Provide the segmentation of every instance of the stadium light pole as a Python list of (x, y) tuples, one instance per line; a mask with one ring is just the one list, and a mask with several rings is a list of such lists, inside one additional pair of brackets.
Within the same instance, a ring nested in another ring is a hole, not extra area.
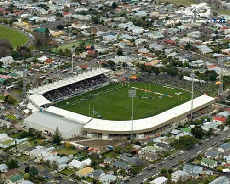
[(192, 71), (191, 75), (192, 79), (192, 91), (191, 104), (191, 121), (193, 117), (192, 111), (193, 109), (193, 105), (194, 91), (194, 81), (195, 75)]
[(129, 97), (131, 97), (132, 106), (132, 110), (131, 117), (132, 124), (131, 127), (132, 125), (131, 130), (131, 140), (133, 138), (133, 134), (134, 128), (133, 124), (134, 118), (134, 98), (136, 95), (136, 89), (133, 88), (128, 91)]
[(73, 59), (75, 55), (75, 46), (73, 45), (71, 49), (72, 55), (72, 74), (74, 72)]

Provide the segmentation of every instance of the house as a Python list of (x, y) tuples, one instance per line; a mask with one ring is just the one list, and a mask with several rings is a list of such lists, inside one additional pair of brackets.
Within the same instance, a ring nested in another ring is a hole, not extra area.
[(189, 174), (184, 171), (180, 170), (178, 170), (174, 172), (171, 174), (171, 180), (174, 182), (178, 182), (179, 180), (184, 181), (185, 181), (189, 178)]
[(227, 119), (226, 117), (216, 116), (214, 116), (213, 119), (213, 121), (218, 122), (225, 123)]
[(121, 155), (120, 158), (121, 160), (125, 162), (129, 165), (132, 165), (139, 166), (143, 165), (143, 161), (136, 157), (134, 157), (131, 155), (125, 153)]
[(130, 168), (129, 167), (127, 163), (121, 161), (117, 161), (112, 164), (113, 166), (113, 167), (122, 169), (126, 170)]
[(216, 151), (209, 151), (205, 153), (205, 155), (207, 158), (214, 159), (218, 159), (220, 156), (220, 152)]
[(89, 177), (93, 178), (98, 180), (100, 176), (100, 175), (104, 174), (104, 171), (101, 169), (96, 169), (98, 170), (94, 170), (91, 174), (90, 172)]
[(4, 173), (8, 172), (8, 166), (5, 164), (0, 164), (0, 173)]
[(225, 143), (221, 145), (220, 145), (218, 149), (218, 151), (223, 152), (229, 152), (230, 150), (230, 143)]
[(18, 183), (20, 184), (34, 184), (34, 183), (28, 180), (22, 180), (22, 181)]
[(185, 164), (183, 168), (183, 171), (189, 174), (190, 176), (195, 177), (199, 177), (202, 173), (203, 172), (203, 168), (202, 167), (189, 164)]
[(13, 57), (11, 56), (4, 56), (6, 57), (2, 57), (0, 60), (0, 62), (2, 62), (4, 66), (7, 66), (13, 63), (14, 61)]
[(92, 173), (94, 169), (91, 167), (87, 167), (80, 169), (76, 174), (81, 177), (85, 177)]
[(212, 52), (214, 51), (207, 46), (205, 45), (196, 45), (196, 49), (197, 48), (200, 50), (201, 54), (207, 54)]
[(228, 163), (230, 163), (230, 156), (224, 156), (224, 160)]
[(201, 165), (206, 167), (213, 168), (217, 167), (217, 161), (207, 158), (202, 158), (201, 163)]
[(221, 176), (217, 178), (213, 181), (208, 184), (230, 184), (230, 179), (228, 177), (224, 176)]
[(72, 160), (68, 165), (69, 167), (82, 168), (88, 166), (90, 166), (92, 161), (90, 161), (92, 160), (88, 158), (88, 159), (81, 161), (76, 160)]
[(166, 177), (162, 176), (163, 177), (159, 177), (150, 182), (150, 184), (166, 184), (168, 180)]
[(16, 169), (12, 169), (7, 172), (2, 174), (2, 178), (5, 182), (6, 181), (7, 184), (15, 184), (21, 182), (23, 180), (23, 176), (19, 174), (18, 170)]
[(115, 181), (116, 181), (116, 176), (115, 176), (111, 174), (101, 174), (99, 178), (100, 179), (98, 180), (104, 184), (109, 184)]

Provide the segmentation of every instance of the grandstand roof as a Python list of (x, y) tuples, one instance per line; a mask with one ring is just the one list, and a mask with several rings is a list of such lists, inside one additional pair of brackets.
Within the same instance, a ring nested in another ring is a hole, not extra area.
[(24, 120), (26, 124), (30, 125), (30, 127), (35, 128), (41, 130), (47, 130), (53, 132), (58, 128), (60, 132), (64, 138), (69, 138), (73, 136), (68, 134), (79, 132), (81, 131), (82, 125), (72, 121), (65, 118), (62, 118), (58, 116), (51, 113), (43, 112), (34, 112), (33, 114), (28, 117)]
[(31, 90), (29, 90), (29, 94), (38, 94), (42, 95), (47, 92), (52, 90), (60, 88), (68, 85), (73, 84), (80, 81), (97, 76), (98, 75), (108, 72), (110, 70), (103, 68), (99, 68), (97, 69), (93, 69), (95, 70), (85, 72), (74, 77), (69, 78), (58, 81), (53, 83), (38, 87)]
[(45, 96), (35, 94), (34, 95), (30, 95), (29, 98), (30, 101), (35, 105), (39, 107), (43, 105), (51, 103), (51, 102), (44, 97)]
[[(150, 131), (156, 128), (160, 127), (165, 123), (166, 123), (171, 120), (191, 111), (191, 101), (189, 101), (181, 105), (175, 107), (167, 111), (161, 113), (155, 116), (143, 119), (135, 120), (133, 122), (133, 131), (148, 131), (148, 128)], [(93, 130), (97, 132), (108, 132), (127, 133), (132, 131), (132, 121), (114, 121), (97, 119), (93, 118), (89, 123), (84, 126), (84, 129), (91, 130)], [(195, 110), (200, 107), (207, 104), (207, 103), (214, 102), (215, 99), (211, 97), (206, 95), (201, 95), (203, 96), (198, 97), (193, 100), (193, 110)]]
[(76, 113), (64, 110), (63, 109), (52, 106), (49, 107), (44, 111), (52, 113), (65, 118), (72, 121), (76, 121), (81, 124), (85, 124), (89, 122), (89, 121), (93, 118), (89, 117)]

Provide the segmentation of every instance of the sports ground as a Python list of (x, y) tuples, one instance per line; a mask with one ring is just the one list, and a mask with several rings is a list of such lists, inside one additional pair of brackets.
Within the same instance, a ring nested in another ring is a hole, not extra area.
[(22, 46), (23, 45), (28, 41), (28, 37), (21, 32), (14, 29), (10, 28), (6, 26), (0, 25), (0, 39), (5, 39), (9, 40), (12, 45), (14, 49), (18, 46)]
[(191, 94), (188, 92), (181, 89), (176, 89), (172, 87), (158, 85), (158, 84), (138, 82), (133, 83), (125, 84), (118, 83), (116, 84), (111, 84), (107, 86), (84, 94), (79, 96), (73, 97), (67, 100), (65, 100), (56, 104), (57, 107), (70, 111), (79, 113), (84, 115), (103, 119), (120, 121), (123, 120), (130, 120), (132, 112), (132, 104), (131, 99), (128, 95), (129, 89), (134, 88), (136, 89), (136, 97), (134, 97), (134, 119), (139, 119), (148, 117), (153, 116), (176, 106), (186, 102), (191, 99)]

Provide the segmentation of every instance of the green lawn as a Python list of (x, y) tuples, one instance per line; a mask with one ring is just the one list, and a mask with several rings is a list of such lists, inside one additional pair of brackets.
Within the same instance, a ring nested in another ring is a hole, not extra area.
[[(160, 113), (185, 102), (190, 99), (190, 93), (183, 90), (169, 88), (154, 84), (147, 83), (143, 83), (132, 83), (128, 86), (122, 86), (122, 84), (112, 84), (100, 89), (92, 91), (80, 96), (74, 97), (70, 99), (57, 103), (56, 106), (64, 109), (70, 111), (75, 112), (89, 116), (89, 115), (94, 117), (111, 120), (131, 120), (131, 98), (128, 97), (128, 91), (131, 87), (135, 87), (138, 89), (136, 91), (137, 97), (134, 98), (134, 119), (138, 119), (152, 116)], [(144, 90), (148, 90), (148, 92), (142, 91)], [(177, 93), (181, 93), (180, 95)]]
[(76, 41), (62, 45), (59, 46), (59, 47), (52, 49), (52, 52), (58, 52), (61, 48), (64, 52), (65, 49), (71, 49), (73, 45), (74, 46), (76, 47), (76, 48), (80, 46), (81, 42), (83, 42), (86, 44), (84, 45), (89, 45), (93, 43), (91, 40), (80, 40)]
[(60, 49), (64, 50), (67, 49), (71, 49), (72, 47), (73, 46), (78, 47), (79, 45), (79, 41), (75, 42), (74, 42), (62, 45), (57, 48), (56, 48), (51, 51), (56, 52), (60, 50)]
[(28, 37), (21, 32), (16, 30), (12, 28), (10, 28), (6, 26), (0, 25), (0, 39), (6, 39), (10, 41), (14, 49), (18, 46), (22, 46), (23, 45), (28, 41)]
[(58, 152), (56, 153), (63, 155), (61, 154), (66, 155), (73, 155), (77, 153), (78, 151), (76, 149), (68, 148), (63, 148), (55, 150)]
[(4, 100), (6, 98), (4, 96), (0, 94), (0, 100)]
[(1, 143), (1, 144), (6, 145), (8, 145), (12, 143), (13, 142), (15, 141), (10, 139), (9, 139), (7, 140), (6, 140), (2, 142)]

